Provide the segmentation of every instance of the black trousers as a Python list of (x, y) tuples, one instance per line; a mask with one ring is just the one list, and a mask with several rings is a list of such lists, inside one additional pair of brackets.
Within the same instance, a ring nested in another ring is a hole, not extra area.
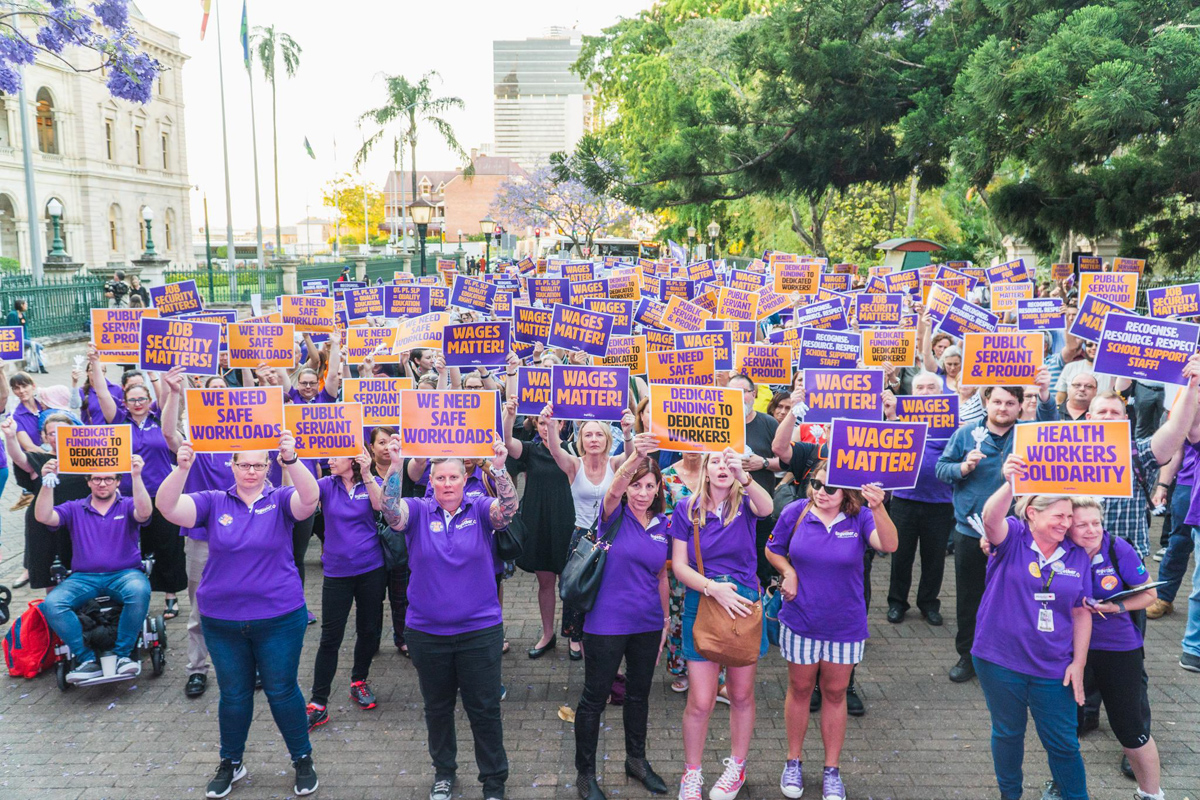
[[(1110, 705), (1111, 689), (1107, 696), (1102, 691), (1093, 668), (1093, 654), (1098, 654), (1098, 659), (1106, 663), (1119, 655), (1137, 653), (1142, 687), (1148, 687), (1148, 677), (1142, 664), (1141, 651), (1105, 651), (1089, 649), (1089, 656), (1084, 675), (1085, 703), (1079, 710), (1080, 720), (1085, 715), (1098, 715), (1101, 704)], [(1131, 620), (1144, 637), (1146, 632), (1147, 620), (1145, 609), (1129, 612)], [(1111, 724), (1112, 712), (1110, 708), (1109, 715)], [(1132, 684), (1127, 687), (1132, 692)], [(1125, 745), (1135, 747), (1141, 745)]]
[(393, 632), (393, 639), (396, 647), (400, 647), (405, 644), (405, 621), (408, 604), (407, 597), (407, 590), (410, 574), (407, 563), (392, 569), (389, 573), (387, 592), (390, 606)]
[(940, 611), (940, 592), (944, 575), (947, 542), (955, 524), (953, 506), (949, 503), (928, 503), (892, 497), (890, 513), (898, 532), (898, 548), (892, 557), (888, 598), (888, 605), (907, 611), (910, 607), (908, 598), (912, 583), (912, 569), (918, 550), (920, 554), (921, 572), (916, 599), (916, 606), (923, 614)]
[(454, 715), (458, 695), (461, 690), (463, 706), (471, 725), (480, 780), (486, 797), (503, 797), (509, 770), (503, 739), (500, 697), (503, 626), (497, 625), (484, 629), (456, 635), (436, 635), (409, 628), (405, 632), (413, 664), (417, 671), (423, 699), (429, 747), (436, 777), (453, 777), (457, 770), (457, 746)]
[(575, 727), (577, 772), (582, 775), (596, 775), (596, 756), (601, 718), (623, 658), (627, 666), (623, 715), (626, 755), (639, 760), (645, 757), (648, 720), (648, 698), (652, 684), (662, 631), (658, 631), (624, 635), (603, 635), (585, 634), (583, 640), (586, 653), (584, 687), (576, 712)]
[(1111, 651), (1089, 650), (1085, 679), (1085, 687), (1090, 702), (1092, 693), (1096, 695), (1096, 713), (1101, 699), (1103, 700), (1112, 732), (1124, 748), (1138, 749), (1150, 741), (1151, 713), (1148, 697), (1148, 677), (1144, 669), (1144, 649), (1139, 648), (1131, 651)]
[(986, 576), (987, 558), (980, 548), (980, 539), (965, 536), (956, 530), (953, 535), (955, 546), (955, 569), (957, 600), (956, 604), (957, 630), (955, 644), (958, 655), (969, 657), (975, 634), (977, 615), (984, 591)]
[(765, 589), (777, 572), (766, 558), (765, 549), (770, 535), (775, 527), (773, 521), (770, 516), (756, 520), (756, 542), (757, 564), (756, 570), (761, 586)]
[(297, 520), (293, 526), (293, 557), (303, 585), (305, 579), (305, 565), (304, 561), (313, 532), (316, 517), (319, 512), (315, 512), (304, 520)]
[(141, 529), (140, 544), (143, 557), (154, 555), (155, 562), (149, 577), (152, 591), (160, 591), (168, 593), (177, 593), (187, 590), (186, 557), (184, 549), (184, 537), (179, 536), (179, 526), (168, 521), (155, 506), (150, 521)]
[(356, 610), (356, 637), (351, 682), (367, 680), (372, 659), (379, 648), (382, 630), (383, 602), (387, 584), (387, 571), (383, 566), (369, 572), (349, 577), (324, 577), (322, 591), (322, 630), (314, 668), (314, 677), (310, 700), (319, 705), (327, 704), (338, 662), (338, 651), (343, 639), (351, 607)]

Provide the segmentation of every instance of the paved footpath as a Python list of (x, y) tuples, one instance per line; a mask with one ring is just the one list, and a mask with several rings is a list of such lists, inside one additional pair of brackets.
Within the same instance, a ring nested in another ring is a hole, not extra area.
[[(31, 681), (0, 677), (0, 800), (99, 798), (201, 798), (218, 760), (217, 691), (214, 680), (201, 699), (184, 698), (186, 595), (180, 618), (167, 625), (171, 643), (166, 672), (156, 679), (147, 670), (135, 681), (61, 693), (49, 673)], [(948, 568), (943, 600), (948, 625), (933, 629), (914, 613), (899, 626), (884, 620), (889, 560), (875, 561), (870, 642), (857, 676), (867, 707), (866, 717), (850, 720), (841, 766), (851, 800), (989, 799), (998, 797), (991, 765), (988, 716), (977, 682), (951, 684), (945, 674), (954, 661), (953, 572)], [(380, 706), (366, 713), (352, 707), (347, 694), (354, 622), (341, 651), (330, 722), (312, 735), (319, 780), (318, 799), (425, 798), (431, 778), (418, 685), (412, 664), (390, 645), (390, 617), (385, 612), (385, 638), (370, 675)], [(583, 663), (568, 661), (566, 644), (536, 662), (524, 655), (540, 632), (533, 577), (520, 572), (505, 584), (505, 612), (512, 651), (505, 658), (505, 735), (512, 772), (507, 788), (510, 799), (575, 798), (573, 726), (557, 717), (560, 705), (576, 705), (582, 688)], [(1162, 754), (1164, 786), (1171, 800), (1200, 797), (1200, 677), (1177, 667), (1180, 642), (1190, 581), (1180, 591), (1180, 611), (1150, 625), (1146, 656), (1155, 736)], [(787, 669), (775, 649), (759, 665), (758, 718), (742, 800), (781, 797), (777, 784), (786, 748), (783, 709)], [(293, 770), (260, 692), (246, 756), (250, 777), (236, 786), (231, 798), (243, 800), (290, 797)], [(682, 769), (681, 718), (685, 696), (671, 693), (665, 667), (651, 697), (649, 757), (673, 787)], [(1135, 786), (1118, 772), (1119, 746), (1105, 721), (1082, 742), (1092, 799), (1130, 800)], [(601, 785), (612, 798), (649, 798), (649, 794), (624, 776), (621, 715), (611, 708), (605, 719), (599, 748), (607, 771)], [(22, 516), (8, 511), (19, 493), (11, 479), (0, 500), (3, 546), (0, 583), (11, 585), (21, 570)], [(716, 706), (704, 763), (709, 786), (720, 773), (720, 760), (728, 754), (727, 707)], [(480, 798), (468, 723), (459, 711), (459, 797)], [(1030, 724), (1025, 772), (1026, 798), (1038, 798), (1049, 770)], [(806, 797), (819, 797), (822, 752), (816, 719), (806, 745)], [(310, 550), (306, 590), (311, 609), (320, 616), (319, 545)], [(308, 628), (299, 681), (307, 694), (319, 630)], [(13, 608), (18, 613), (34, 595), (27, 587), (16, 593)], [(65, 370), (56, 370), (45, 383), (64, 382)], [(155, 594), (151, 609), (161, 609), (162, 596)]]

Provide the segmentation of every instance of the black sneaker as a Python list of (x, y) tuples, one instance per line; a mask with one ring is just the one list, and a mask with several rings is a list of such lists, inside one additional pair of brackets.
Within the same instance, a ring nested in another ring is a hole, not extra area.
[(1045, 782), (1042, 795), (1041, 796), (1041, 800), (1062, 800), (1062, 793), (1055, 781), (1051, 780)]
[(1099, 729), (1099, 717), (1098, 712), (1094, 713), (1081, 709), (1078, 715), (1077, 730), (1077, 737), (1082, 738), (1088, 733)]
[(329, 721), (329, 715), (327, 707), (322, 707), (312, 703), (307, 704), (308, 729), (311, 731)]
[(314, 793), (318, 787), (318, 780), (311, 755), (307, 755), (293, 762), (295, 776), (294, 795), (303, 796)]
[(819, 684), (814, 686), (810, 699), (810, 713), (814, 713), (820, 710), (822, 703), (822, 696)]
[(99, 663), (95, 660), (90, 660), (79, 664), (64, 677), (68, 683), (75, 684), (82, 682), (101, 676), (103, 671)]
[(858, 694), (855, 683), (851, 681), (846, 690), (846, 703), (848, 715), (858, 717), (865, 715), (865, 708), (862, 700)]
[(367, 681), (351, 682), (350, 691), (350, 698), (363, 710), (367, 710), (375, 708), (377, 704), (375, 696), (369, 687)]
[(454, 775), (448, 777), (436, 777), (431, 788), (429, 795), (429, 800), (451, 800), (455, 779)]
[(246, 777), (247, 771), (243, 763), (239, 762), (235, 765), (231, 759), (222, 759), (215, 776), (208, 784), (206, 791), (206, 798), (224, 798), (229, 794), (234, 783)]
[(970, 655), (960, 656), (959, 661), (949, 670), (949, 678), (952, 682), (959, 683), (963, 683), (968, 681), (975, 677), (975, 670)]
[(1183, 669), (1193, 672), (1200, 672), (1200, 657), (1187, 652), (1183, 652), (1180, 657), (1179, 664)]

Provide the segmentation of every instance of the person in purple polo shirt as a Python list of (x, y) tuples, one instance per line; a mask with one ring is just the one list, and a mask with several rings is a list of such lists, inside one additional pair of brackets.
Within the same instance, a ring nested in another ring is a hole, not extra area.
[(329, 720), (327, 705), (333, 678), (337, 670), (338, 654), (352, 605), (356, 614), (356, 638), (349, 696), (363, 710), (376, 708), (376, 699), (367, 682), (372, 658), (379, 648), (382, 628), (383, 605), (388, 579), (374, 514), (381, 509), (382, 481), (371, 474), (371, 458), (365, 451), (355, 458), (339, 457), (328, 459), (331, 475), (318, 481), (322, 512), (337, 523), (326, 528), (322, 559), (324, 578), (322, 589), (322, 631), (314, 669), (313, 686), (307, 708), (309, 731)]
[(1023, 792), (1023, 762), (1027, 716), (1032, 713), (1052, 774), (1064, 800), (1087, 800), (1086, 774), (1078, 743), (1076, 706), (1084, 704), (1084, 673), (1093, 620), (1083, 601), (1091, 592), (1091, 565), (1086, 551), (1066, 538), (1072, 523), (1071, 498), (1051, 495), (1025, 495), (1016, 501), (1015, 516), (1006, 516), (1013, 503), (1013, 477), (1023, 475), (1028, 467), (1021, 457), (1009, 454), (1002, 468), (1002, 484), (983, 505), (981, 547), (987, 555), (987, 581), (978, 614), (976, 633), (971, 653), (992, 721), (991, 746), (998, 785), (1004, 800), (1017, 800)]
[[(700, 800), (703, 782), (701, 763), (709, 720), (716, 701), (722, 664), (708, 661), (695, 650), (693, 632), (701, 593), (714, 598), (729, 614), (744, 617), (751, 613), (762, 594), (757, 575), (756, 529), (758, 520), (773, 513), (772, 496), (745, 471), (741, 454), (728, 447), (723, 452), (706, 454), (697, 493), (676, 504), (669, 529), (672, 539), (672, 569), (686, 588), (682, 624), (682, 649), (689, 668), (689, 691), (683, 721), (685, 768), (679, 795), (682, 800)], [(731, 756), (724, 761), (725, 769), (710, 791), (710, 800), (734, 800), (745, 781), (745, 767), (756, 714), (754, 687), (756, 664), (727, 668), (725, 685), (730, 701)], [(703, 572), (697, 571), (696, 539), (699, 539)], [(768, 644), (764, 625), (760, 655), (765, 654)]]
[(623, 707), (627, 774), (638, 779), (653, 794), (664, 794), (668, 787), (645, 757), (649, 696), (657, 661), (665, 642), (670, 620), (666, 562), (670, 549), (662, 477), (657, 462), (647, 456), (659, 446), (654, 434), (637, 435), (628, 457), (621, 463), (604, 495), (597, 536), (610, 544), (593, 608), (583, 620), (583, 640), (586, 653), (584, 684), (575, 719), (577, 790), (581, 800), (604, 800), (605, 796), (597, 783), (596, 756), (601, 717), (623, 660), (626, 664), (625, 701)]
[(840, 774), (840, 759), (847, 723), (847, 693), (855, 665), (861, 661), (868, 636), (863, 560), (867, 547), (880, 552), (895, 552), (898, 538), (896, 528), (883, 505), (886, 493), (871, 483), (856, 491), (828, 486), (828, 462), (820, 462), (810, 473), (806, 498), (791, 503), (782, 512), (767, 545), (767, 557), (784, 578), (781, 588), (784, 600), (779, 616), (781, 653), (788, 663), (789, 682), (785, 706), (788, 754), (779, 785), (784, 796), (797, 799), (803, 793), (802, 752), (809, 721), (808, 701), (819, 677), (822, 691), (821, 732), (825, 750), (822, 797), (826, 800), (844, 800), (846, 793)]
[(497, 497), (464, 498), (466, 470), (461, 458), (433, 459), (430, 476), (433, 498), (402, 498), (400, 436), (390, 442), (392, 460), (384, 488), (383, 515), (392, 529), (404, 532), (408, 548), (410, 573), (405, 634), (423, 696), (429, 748), (436, 772), (429, 800), (448, 800), (452, 796), (457, 768), (454, 713), (459, 691), (473, 732), (476, 758), (485, 800), (503, 799), (508, 770), (500, 711), (503, 616), (495, 585), (494, 532), (506, 528), (518, 510), (516, 489), (504, 466), (508, 451), (501, 439), (494, 441), (493, 474)]
[(219, 683), (220, 765), (206, 792), (209, 798), (223, 798), (246, 773), (242, 760), (253, 713), (256, 669), (274, 718), (294, 762), (296, 795), (306, 795), (316, 791), (318, 782), (313, 766), (304, 699), (297, 676), (307, 617), (303, 585), (291, 554), (291, 529), (296, 520), (311, 515), (321, 495), (316, 481), (296, 455), (292, 432), (285, 430), (279, 440), (278, 458), (293, 486), (275, 487), (267, 479), (271, 458), (266, 450), (235, 453), (232, 461), (234, 484), (230, 489), (183, 493), (196, 456), (188, 443), (179, 447), (176, 467), (160, 485), (157, 500), (160, 512), (173, 523), (187, 529), (187, 536), (208, 541), (208, 557), (197, 592), (203, 632)]
[(118, 477), (110, 473), (94, 473), (87, 478), (91, 493), (89, 497), (54, 506), (54, 481), (45, 477), (52, 474), (57, 478), (58, 459), (51, 459), (42, 468), (43, 479), (35, 505), (35, 515), (38, 521), (51, 528), (67, 527), (73, 546), (73, 572), (50, 592), (41, 608), (49, 625), (70, 648), (76, 665), (66, 676), (67, 682), (76, 683), (100, 676), (102, 672), (97, 655), (86, 646), (76, 608), (100, 595), (116, 596), (123, 602), (113, 652), (118, 658), (116, 669), (118, 675), (138, 675), (141, 666), (131, 656), (149, 606), (150, 586), (142, 567), (142, 558), (138, 545), (140, 528), (151, 518), (152, 501), (142, 480), (143, 459), (135, 453), (131, 460), (132, 496), (122, 496), (117, 487)]

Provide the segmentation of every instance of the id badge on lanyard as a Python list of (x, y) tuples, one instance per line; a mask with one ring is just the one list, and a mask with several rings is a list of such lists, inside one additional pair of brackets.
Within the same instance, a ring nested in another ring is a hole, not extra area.
[(1048, 576), (1043, 579), (1042, 591), (1034, 593), (1035, 602), (1039, 602), (1043, 605), (1038, 611), (1037, 631), (1045, 633), (1054, 633), (1054, 624), (1053, 611), (1045, 605), (1055, 599), (1055, 594), (1049, 591), (1056, 572), (1050, 568), (1052, 564), (1046, 564)]

